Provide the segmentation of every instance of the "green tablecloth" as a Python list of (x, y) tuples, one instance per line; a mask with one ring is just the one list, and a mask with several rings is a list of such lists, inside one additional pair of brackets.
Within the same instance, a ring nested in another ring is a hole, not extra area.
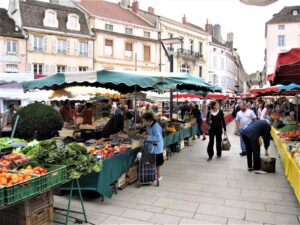
[(195, 125), (194, 126), (187, 128), (182, 129), (179, 131), (168, 135), (164, 137), (164, 144), (165, 146), (169, 146), (173, 144), (180, 142), (178, 141), (185, 139), (183, 138), (188, 138), (193, 136), (197, 134), (198, 132), (198, 127), (199, 126)]
[[(128, 171), (130, 166), (135, 159), (139, 149), (133, 149), (127, 151), (124, 153), (103, 161), (103, 168), (101, 172), (97, 173), (91, 173), (87, 175), (81, 177), (79, 180), (80, 185), (82, 190), (88, 190), (95, 191), (105, 197), (111, 198), (112, 194), (110, 184), (118, 180), (121, 176), (123, 174)], [(70, 190), (70, 182), (61, 187), (62, 190)]]

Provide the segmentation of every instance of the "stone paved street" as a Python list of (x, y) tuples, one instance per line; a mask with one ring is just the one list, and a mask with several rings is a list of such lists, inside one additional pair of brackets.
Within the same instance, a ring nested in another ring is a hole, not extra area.
[[(102, 203), (99, 199), (84, 197), (89, 221), (94, 224), (295, 224), (300, 224), (300, 207), (284, 174), (281, 163), (273, 143), (271, 143), (270, 154), (277, 157), (277, 172), (273, 174), (258, 175), (247, 171), (246, 158), (239, 157), (239, 137), (232, 134), (234, 125), (232, 122), (228, 127), (232, 148), (230, 152), (224, 152), (221, 159), (214, 158), (212, 162), (207, 162), (206, 148), (209, 141), (197, 140), (165, 163), (162, 170), (163, 178), (160, 187), (152, 186), (143, 186), (138, 189), (134, 184), (121, 191), (111, 199), (107, 199)], [(67, 196), (55, 197), (55, 205), (66, 208)], [(78, 209), (80, 204), (77, 200), (73, 200), (73, 209)], [(61, 219), (57, 215), (55, 219)]]

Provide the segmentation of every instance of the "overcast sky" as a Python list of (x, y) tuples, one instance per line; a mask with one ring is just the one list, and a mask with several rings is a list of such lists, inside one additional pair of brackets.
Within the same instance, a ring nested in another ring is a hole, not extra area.
[[(155, 7), (155, 13), (180, 21), (185, 13), (188, 21), (204, 28), (207, 17), (209, 22), (215, 24), (219, 23), (222, 27), (223, 38), (226, 39), (226, 33), (232, 31), (234, 34), (234, 47), (237, 48), (240, 55), (246, 71), (250, 73), (263, 69), (264, 62), (265, 36), (264, 38), (265, 27), (265, 23), (272, 18), (272, 15), (280, 11), (285, 6), (300, 5), (300, 0), (281, 0), (271, 5), (262, 7), (245, 5), (239, 2), (239, 0), (138, 0), (140, 3), (140, 8), (146, 9), (150, 6)], [(9, 0), (0, 0), (0, 7), (7, 7)], [(108, 0), (114, 2), (118, 2), (121, 0)]]

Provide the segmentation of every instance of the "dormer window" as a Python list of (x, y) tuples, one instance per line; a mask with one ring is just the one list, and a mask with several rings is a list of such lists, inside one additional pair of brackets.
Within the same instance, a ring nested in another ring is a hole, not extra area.
[(293, 9), (292, 11), (292, 15), (295, 16), (299, 15), (299, 10), (297, 9)]
[(80, 29), (79, 17), (75, 14), (70, 14), (69, 16), (68, 14), (67, 29), (71, 30), (75, 30), (79, 31)]
[(58, 23), (57, 16), (56, 12), (52, 10), (46, 10), (45, 13), (45, 17), (43, 21), (43, 25), (47, 27), (58, 27)]

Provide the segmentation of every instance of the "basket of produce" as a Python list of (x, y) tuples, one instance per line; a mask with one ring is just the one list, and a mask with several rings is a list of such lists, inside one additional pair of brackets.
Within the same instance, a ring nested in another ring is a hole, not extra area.
[(16, 166), (25, 162), (29, 161), (29, 159), (23, 155), (19, 153), (15, 153), (15, 152), (8, 155), (6, 155), (1, 158), (0, 159), (0, 167), (3, 167), (8, 168), (15, 165)]
[(16, 203), (36, 194), (39, 193), (40, 188), (41, 184), (39, 177), (25, 173), (19, 173), (21, 172), (7, 170), (6, 168), (1, 168), (0, 171), (0, 186), (4, 186), (5, 192), (5, 204), (8, 205)]
[(27, 164), (21, 166), (21, 169), (17, 170), (23, 173), (27, 173), (32, 174), (38, 176), (40, 176), (41, 182), (42, 183), (40, 187), (42, 189), (39, 191), (43, 191), (51, 188), (62, 183), (67, 180), (67, 167), (63, 165), (48, 165), (44, 166), (35, 162), (31, 162), (29, 163), (25, 163)]

